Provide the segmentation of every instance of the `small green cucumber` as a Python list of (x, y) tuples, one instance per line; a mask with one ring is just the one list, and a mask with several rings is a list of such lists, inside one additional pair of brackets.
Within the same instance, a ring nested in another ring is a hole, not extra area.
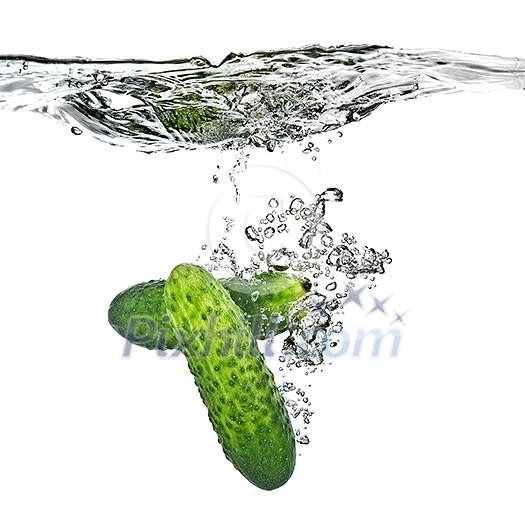
[(209, 418), (227, 457), (238, 470), (252, 483), (261, 489), (272, 490), (282, 486), (292, 475), (295, 464), (295, 439), (290, 419), (271, 372), (267, 367), (242, 311), (235, 303), (223, 285), (202, 267), (190, 264), (181, 264), (174, 268), (165, 284), (164, 299), (177, 344), (186, 358), (203, 401), (208, 409)]
[(221, 281), (235, 302), (248, 317), (252, 325), (253, 334), (263, 334), (257, 339), (265, 339), (272, 334), (278, 334), (284, 332), (288, 327), (288, 320), (289, 314), (294, 305), (311, 287), (310, 282), (305, 279), (300, 279), (292, 274), (266, 272), (255, 276), (249, 281), (236, 276)]
[[(279, 334), (286, 330), (288, 323), (288, 314), (294, 303), (310, 289), (310, 283), (295, 276), (282, 273), (262, 273), (249, 281), (236, 277), (220, 280), (226, 288), (235, 302), (240, 306), (252, 328), (252, 332), (257, 339), (267, 339), (272, 333)], [(175, 348), (175, 342), (163, 298), (165, 280), (153, 280), (135, 285), (118, 294), (111, 303), (108, 313), (108, 321), (117, 332), (132, 343), (150, 349), (166, 350)]]

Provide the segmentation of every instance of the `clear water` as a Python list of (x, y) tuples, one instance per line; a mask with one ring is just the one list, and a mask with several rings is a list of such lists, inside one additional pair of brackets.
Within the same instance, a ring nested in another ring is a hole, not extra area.
[(70, 126), (73, 134), (80, 134), (85, 131), (112, 145), (129, 146), (144, 152), (172, 151), (205, 147), (236, 148), (247, 146), (262, 146), (270, 150), (286, 142), (298, 141), (315, 134), (335, 129), (368, 116), (381, 105), (393, 101), (461, 91), (481, 91), (498, 88), (521, 89), (525, 88), (525, 60), (439, 50), (407, 50), (371, 45), (350, 45), (330, 48), (314, 47), (247, 54), (230, 54), (219, 64), (213, 64), (201, 57), (160, 62), (136, 60), (114, 60), (100, 61), (79, 59), (55, 60), (30, 56), (0, 56), (0, 108), (13, 111), (25, 110), (38, 112)]
[[(264, 147), (269, 150), (359, 121), (385, 103), (443, 93), (525, 88), (525, 60), (439, 50), (399, 50), (387, 47), (362, 45), (326, 48), (314, 47), (248, 54), (230, 54), (218, 65), (201, 57), (160, 62), (138, 60), (102, 61), (79, 59), (57, 60), (28, 56), (0, 56), (0, 109), (11, 111), (34, 111), (68, 125), (75, 136), (86, 132), (112, 145), (130, 147), (143, 152), (170, 152), (183, 149), (214, 148), (238, 150), (238, 160), (228, 176), (236, 188), (236, 199), (241, 198), (234, 179), (247, 163), (244, 147)], [(300, 370), (306, 375), (316, 372), (324, 361), (323, 354), (328, 344), (337, 344), (331, 336), (342, 330), (343, 301), (357, 277), (368, 278), (372, 288), (376, 274), (382, 274), (391, 260), (388, 251), (359, 245), (350, 233), (338, 233), (325, 219), (326, 207), (342, 201), (344, 192), (336, 188), (329, 188), (308, 203), (299, 196), (292, 196), (285, 211), (279, 211), (276, 197), (269, 200), (268, 209), (258, 223), (247, 226), (244, 233), (256, 252), (247, 266), (240, 263), (227, 241), (234, 219), (226, 218), (225, 235), (204, 265), (214, 272), (225, 270), (247, 278), (266, 270), (291, 271), (312, 281), (312, 290), (296, 304), (279, 358), (280, 371), (285, 379), (280, 389), (295, 426), (297, 443), (309, 444), (306, 433), (313, 411), (306, 391), (290, 380), (290, 372)], [(317, 150), (312, 142), (302, 150), (314, 158)]]

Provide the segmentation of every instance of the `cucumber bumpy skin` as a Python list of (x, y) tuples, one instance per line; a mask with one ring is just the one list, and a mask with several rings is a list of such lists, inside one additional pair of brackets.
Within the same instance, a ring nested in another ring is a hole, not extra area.
[(164, 294), (165, 302), (179, 348), (186, 357), (202, 399), (208, 409), (209, 418), (227, 457), (240, 472), (252, 483), (261, 489), (272, 490), (282, 486), (292, 475), (295, 464), (295, 441), (292, 426), (283, 400), (275, 384), (272, 373), (267, 367), (241, 310), (234, 302), (223, 285), (201, 266), (182, 264), (173, 269), (166, 283)]
[[(236, 303), (243, 310), (252, 328), (252, 332), (257, 339), (266, 340), (270, 335), (284, 332), (288, 326), (288, 315), (295, 302), (310, 289), (310, 284), (307, 280), (298, 278), (294, 275), (267, 272), (256, 276), (250, 281), (236, 277), (220, 280)], [(176, 345), (163, 297), (165, 280), (154, 280), (135, 285), (118, 294), (111, 303), (108, 313), (108, 321), (117, 332), (132, 343), (150, 349), (174, 349)], [(254, 301), (254, 293), (258, 294)]]
[(132, 286), (121, 292), (112, 300), (108, 312), (108, 320), (110, 325), (123, 337), (132, 343), (150, 349), (157, 349), (161, 350), (172, 349), (176, 348), (176, 342), (167, 313), (164, 298), (165, 280), (153, 280)]

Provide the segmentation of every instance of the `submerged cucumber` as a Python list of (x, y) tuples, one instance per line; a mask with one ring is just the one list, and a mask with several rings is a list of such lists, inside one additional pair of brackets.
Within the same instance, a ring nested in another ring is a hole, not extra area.
[(186, 132), (193, 133), (203, 131), (212, 123), (216, 122), (219, 118), (218, 111), (212, 108), (204, 107), (199, 107), (196, 105), (190, 107), (168, 108), (159, 105), (152, 107), (155, 113), (164, 126), (168, 129), (174, 129), (180, 132)]
[[(233, 299), (246, 315), (254, 336), (258, 339), (267, 339), (272, 333), (279, 334), (286, 330), (288, 325), (288, 314), (294, 303), (310, 289), (310, 283), (295, 276), (281, 273), (263, 273), (249, 281), (236, 277), (221, 280)], [(173, 349), (176, 345), (163, 298), (165, 280), (157, 280), (135, 285), (118, 294), (113, 300), (108, 311), (108, 320), (112, 327), (122, 336), (134, 344), (151, 349)]]
[(287, 329), (289, 314), (296, 301), (312, 288), (308, 280), (298, 278), (292, 274), (266, 272), (254, 277), (249, 281), (236, 276), (221, 281), (235, 302), (248, 317), (252, 325), (253, 334), (264, 334), (258, 339), (265, 339), (272, 333), (277, 334), (281, 333)]
[(135, 285), (121, 292), (112, 300), (108, 312), (108, 320), (111, 326), (123, 337), (132, 343), (150, 349), (158, 349), (163, 350), (176, 348), (176, 343), (167, 313), (163, 295), (164, 293), (165, 280), (153, 280), (148, 282)]
[(209, 417), (226, 456), (247, 479), (259, 488), (273, 490), (284, 484), (292, 475), (295, 464), (295, 439), (288, 414), (270, 371), (266, 366), (241, 309), (236, 305), (223, 285), (202, 267), (182, 263), (172, 271), (166, 283), (164, 297), (177, 345), (186, 357), (203, 401), (208, 409)]

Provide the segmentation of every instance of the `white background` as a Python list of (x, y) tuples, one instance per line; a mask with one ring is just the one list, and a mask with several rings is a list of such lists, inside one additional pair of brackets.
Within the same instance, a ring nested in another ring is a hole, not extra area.
[[(314, 192), (336, 185), (345, 191), (345, 202), (334, 209), (331, 221), (370, 245), (391, 250), (394, 261), (378, 287), (379, 298), (393, 293), (392, 305), (409, 310), (398, 359), (343, 356), (317, 377), (310, 393), (316, 412), (309, 432), (311, 444), (301, 449), (296, 472), (287, 485), (269, 494), (250, 485), (224, 458), (183, 359), (164, 360), (135, 348), (130, 359), (122, 359), (122, 341), (106, 323), (106, 309), (113, 295), (131, 283), (166, 276), (174, 264), (193, 259), (208, 236), (208, 212), (228, 186), (224, 177), (217, 187), (210, 182), (217, 163), (229, 160), (213, 151), (150, 156), (110, 147), (34, 115), (0, 113), (1, 321), (0, 362), (0, 523), (106, 524), (230, 523), (350, 523), (361, 524), (524, 523), (525, 432), (523, 427), (524, 367), (522, 201), (524, 92), (509, 92), (451, 95), (389, 105), (344, 130), (344, 137), (327, 147), (325, 138), (314, 138), (322, 149), (316, 164), (290, 146), (283, 155), (256, 151), (251, 162), (289, 170)], [(412, 48), (432, 47), (524, 57), (523, 9), (518, 2), (372, 2), (281, 2), (151, 3), (140, 6), (95, 0), (86, 4), (66, 2), (13, 3), (3, 7), (0, 53), (24, 53), (58, 57), (142, 58), (165, 59), (201, 54), (216, 61), (231, 51), (246, 52), (312, 44), (370, 43)], [(267, 192), (286, 199), (274, 185)], [(250, 188), (249, 172), (239, 183)]]

